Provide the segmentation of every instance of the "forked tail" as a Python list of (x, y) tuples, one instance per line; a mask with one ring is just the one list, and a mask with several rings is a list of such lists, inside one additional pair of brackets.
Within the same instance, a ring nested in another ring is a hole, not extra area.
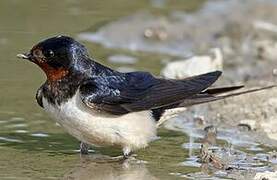
[(194, 105), (221, 100), (230, 97), (238, 96), (244, 94), (255, 92), (256, 92), (277, 87), (277, 85), (273, 85), (264, 87), (256, 88), (238, 92), (234, 92), (228, 93), (228, 92), (242, 88), (245, 86), (239, 86), (224, 87), (216, 88), (211, 88), (204, 91), (189, 98), (187, 98), (181, 102), (182, 103), (172, 105), (168, 107), (164, 107), (160, 109), (156, 109), (161, 112), (160, 120), (158, 121), (157, 126), (158, 127), (159, 126), (169, 119), (170, 119), (176, 116), (180, 112), (185, 110), (185, 108)]
[(269, 89), (276, 87), (276, 85), (270, 85), (272, 86), (261, 87), (238, 92), (227, 93), (227, 92), (239, 89), (243, 87), (244, 86), (237, 86), (225, 87), (209, 89), (203, 92), (185, 100), (181, 103), (180, 103), (178, 107), (186, 107), (198, 104), (200, 104), (215, 101), (227, 98), (249, 93), (256, 92), (264, 90)]

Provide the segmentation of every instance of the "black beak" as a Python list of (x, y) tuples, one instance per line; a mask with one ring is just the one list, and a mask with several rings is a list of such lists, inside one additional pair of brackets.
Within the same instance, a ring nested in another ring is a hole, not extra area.
[(31, 54), (29, 53), (23, 53), (21, 54), (17, 54), (17, 57), (23, 59), (31, 60)]

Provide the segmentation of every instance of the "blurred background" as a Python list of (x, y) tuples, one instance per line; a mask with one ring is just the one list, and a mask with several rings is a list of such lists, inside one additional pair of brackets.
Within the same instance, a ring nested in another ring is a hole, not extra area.
[[(246, 84), (247, 88), (275, 84), (277, 72), (277, 0), (142, 0), (138, 1), (122, 0), (64, 0), (60, 1), (0, 0), (0, 179), (92, 179), (150, 179), (205, 178), (253, 178), (258, 173), (276, 170), (277, 125), (276, 120), (277, 97), (275, 89), (191, 108), (166, 123), (159, 133), (161, 139), (153, 143), (148, 149), (137, 152), (137, 157), (140, 161), (124, 163), (97, 163), (88, 158), (80, 158), (78, 152), (79, 142), (64, 132), (37, 104), (35, 100), (36, 89), (45, 81), (44, 74), (33, 64), (16, 58), (16, 54), (29, 51), (35, 43), (49, 37), (59, 35), (71, 36), (85, 45), (93, 58), (102, 63), (123, 72), (136, 70), (149, 71), (155, 75), (167, 78), (181, 78), (218, 69), (224, 72), (217, 85)], [(214, 148), (211, 157), (219, 157), (206, 162), (200, 157), (201, 143), (206, 142)], [(112, 148), (93, 148), (93, 154), (119, 155), (121, 150)], [(226, 168), (215, 166), (213, 161), (222, 163)], [(211, 131), (214, 141), (210, 143), (209, 137)]]

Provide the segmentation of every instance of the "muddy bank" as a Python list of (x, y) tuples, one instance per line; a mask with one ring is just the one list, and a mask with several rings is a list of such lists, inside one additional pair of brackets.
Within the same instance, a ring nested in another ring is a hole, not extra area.
[(156, 52), (180, 56), (185, 56), (190, 54), (196, 50), (204, 50), (212, 46), (222, 45), (225, 51), (232, 52), (233, 48), (237, 46), (246, 45), (240, 43), (256, 37), (254, 33), (258, 30), (267, 31), (272, 31), (273, 27), (267, 27), (266, 23), (276, 23), (277, 14), (275, 11), (276, 3), (273, 1), (262, 1), (256, 0), (252, 1), (248, 0), (242, 2), (238, 0), (226, 1), (218, 1), (209, 1), (204, 5), (202, 9), (194, 13), (188, 13), (181, 11), (173, 11), (167, 16), (160, 16), (154, 15), (148, 12), (138, 12), (131, 16), (123, 18), (105, 25), (95, 32), (84, 32), (77, 35), (82, 40), (95, 42), (111, 48), (121, 48), (138, 51)]
[[(257, 175), (256, 180), (260, 177), (273, 177), (272, 172), (277, 172), (276, 144), (277, 146), (276, 131), (276, 112), (277, 102), (273, 95), (277, 93), (277, 89), (272, 91), (256, 93), (246, 95), (194, 107), (190, 108), (185, 112), (165, 123), (165, 128), (184, 132), (190, 136), (190, 141), (183, 144), (183, 148), (189, 150), (190, 154), (189, 158), (186, 158), (182, 165), (187, 166), (199, 167), (201, 171), (196, 173), (182, 174), (176, 175), (188, 178), (229, 178), (240, 179), (244, 178), (249, 179), (253, 179), (256, 173), (262, 173)], [(202, 145), (209, 144), (203, 156)], [(211, 133), (207, 133), (207, 129), (212, 127), (217, 129)]]
[[(171, 121), (167, 122), (167, 126), (171, 126), (181, 128), (187, 126), (184, 123), (194, 122), (197, 117), (203, 118), (201, 125), (197, 125), (198, 127), (203, 129), (204, 127), (209, 125), (213, 125), (217, 127), (227, 134), (225, 139), (229, 141), (233, 144), (238, 144), (235, 142), (242, 143), (251, 144), (251, 142), (258, 142), (262, 144), (266, 144), (276, 146), (277, 142), (276, 115), (277, 99), (274, 95), (277, 93), (276, 89), (262, 91), (260, 92), (254, 93), (227, 99), (220, 101), (188, 108), (188, 110)], [(228, 140), (228, 134), (233, 132), (233, 134), (230, 140)], [(243, 139), (243, 134), (248, 134), (248, 138)]]

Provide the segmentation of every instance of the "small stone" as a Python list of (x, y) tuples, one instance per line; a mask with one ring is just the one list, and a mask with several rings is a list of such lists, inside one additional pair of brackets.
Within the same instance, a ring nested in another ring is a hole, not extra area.
[(224, 162), (223, 164), (222, 160), (209, 150), (208, 145), (203, 144), (201, 147), (200, 152), (200, 158), (202, 163), (208, 163), (212, 165), (214, 167), (218, 169), (223, 169), (224, 167)]
[(274, 68), (272, 72), (273, 76), (277, 76), (277, 68)]
[(240, 131), (251, 131), (251, 126), (247, 124), (241, 123), (237, 125), (239, 126), (238, 127)]
[(206, 133), (204, 138), (202, 142), (202, 143), (212, 145), (216, 145), (216, 144), (217, 128), (215, 126), (212, 125), (205, 127), (204, 130)]
[(204, 116), (197, 116), (193, 118), (193, 122), (197, 125), (195, 126), (200, 126), (200, 127), (204, 125)]
[(267, 172), (261, 172), (256, 174), (254, 180), (272, 180), (270, 179), (274, 180), (272, 179), (277, 179), (277, 171), (273, 172), (265, 171)]
[(153, 33), (152, 29), (148, 28), (146, 29), (145, 29), (144, 33), (144, 37), (147, 38), (151, 38), (152, 37), (154, 33)]
[(251, 119), (244, 119), (246, 120), (241, 120), (239, 124), (238, 125), (239, 128), (244, 131), (246, 130), (247, 131), (253, 130), (257, 129), (256, 121)]
[(160, 27), (152, 27), (150, 28), (146, 28), (144, 32), (144, 37), (148, 39), (158, 40), (163, 41), (167, 39), (168, 38), (168, 34), (165, 29), (166, 28)]

